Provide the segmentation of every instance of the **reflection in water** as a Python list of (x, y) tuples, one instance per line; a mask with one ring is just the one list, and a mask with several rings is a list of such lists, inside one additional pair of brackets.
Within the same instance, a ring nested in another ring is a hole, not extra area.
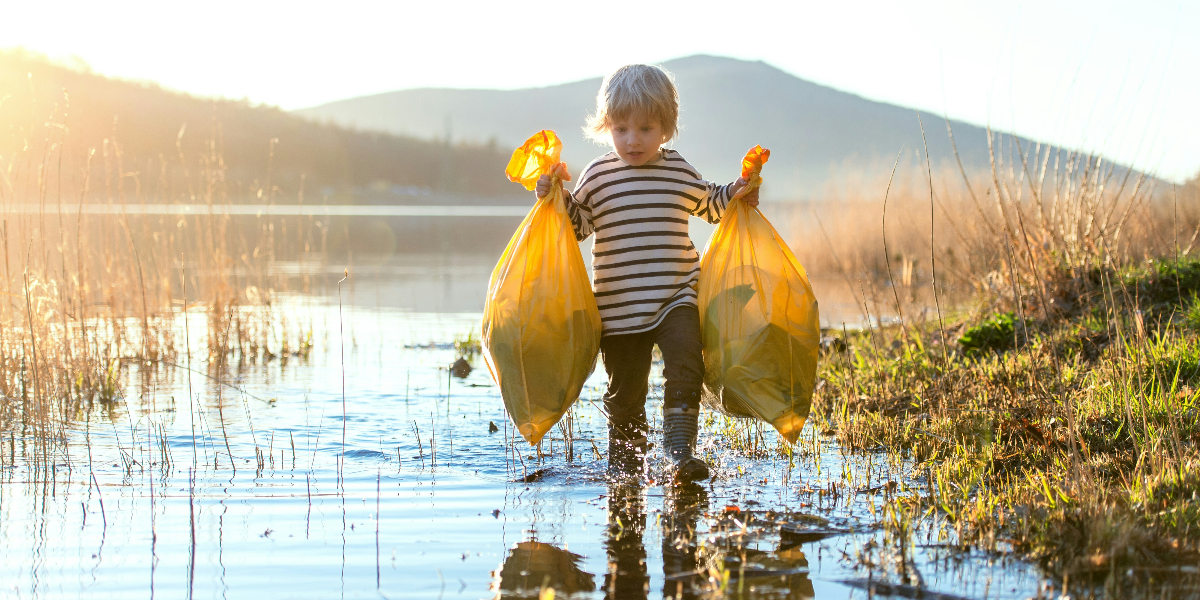
[[(666, 486), (661, 519), (663, 574), (663, 597), (682, 600), (722, 595), (739, 598), (786, 598), (790, 600), (812, 599), (815, 594), (812, 581), (808, 577), (808, 560), (799, 546), (782, 543), (765, 550), (757, 547), (762, 538), (762, 519), (740, 511), (723, 511), (714, 515), (709, 513), (708, 491), (698, 484)], [(609, 565), (605, 580), (606, 598), (648, 598), (649, 580), (643, 536), (647, 520), (641, 482), (626, 482), (609, 486), (607, 557)], [(701, 527), (706, 531), (704, 537), (696, 534)]]
[[(608, 489), (608, 508), (605, 546), (608, 566), (604, 581), (604, 597), (612, 599), (648, 598), (650, 578), (647, 567), (647, 552), (643, 540), (647, 522), (644, 482), (638, 477), (611, 482)], [(668, 488), (661, 520), (664, 583), (663, 596), (669, 598), (695, 598), (709, 588), (710, 569), (699, 564), (696, 532), (699, 519), (708, 507), (707, 491), (697, 483)], [(594, 591), (592, 576), (578, 568), (579, 556), (551, 545), (534, 541), (517, 543), (498, 572), (494, 572), (493, 588), (498, 592), (497, 597), (536, 597), (542, 588), (551, 587), (561, 594)]]
[[(709, 586), (725, 581), (726, 595), (736, 598), (785, 598), (789, 600), (806, 600), (815, 597), (814, 585), (808, 576), (809, 568), (807, 557), (798, 545), (787, 541), (768, 542), (763, 534), (767, 531), (776, 530), (780, 523), (789, 520), (789, 516), (769, 511), (744, 511), (729, 507), (707, 522), (709, 541), (701, 550), (698, 561), (707, 575)], [(694, 581), (702, 580), (698, 573)]]
[(639, 477), (610, 482), (609, 489), (607, 539), (604, 544), (608, 559), (608, 569), (605, 576), (606, 599), (647, 598), (649, 585), (646, 561), (647, 556), (643, 541), (646, 522), (645, 504), (642, 496), (643, 484)]
[(562, 594), (568, 595), (580, 592), (591, 592), (595, 590), (594, 576), (581, 570), (578, 565), (581, 556), (549, 544), (536, 541), (526, 541), (515, 544), (499, 570), (494, 572), (493, 590), (497, 592), (495, 598), (538, 598), (542, 589), (551, 588)]
[(804, 552), (797, 547), (772, 552), (745, 547), (727, 547), (715, 556), (729, 574), (728, 595), (735, 598), (780, 598), (790, 600), (809, 600), (815, 597), (814, 585), (808, 576), (808, 562)]
[(665, 499), (662, 520), (662, 545), (664, 580), (663, 596), (671, 598), (696, 598), (696, 584), (707, 585), (707, 569), (702, 569), (698, 561), (698, 552), (696, 542), (696, 531), (699, 518), (706, 510), (708, 505), (708, 494), (702, 486), (694, 483), (686, 483), (669, 490)]
[[(863, 504), (889, 498), (850, 492), (831, 499), (812, 490), (848, 491), (840, 479), (846, 471), (865, 474), (864, 486), (908, 476), (908, 470), (878, 472), (879, 455), (849, 456), (829, 438), (800, 464), (805, 484), (783, 486), (779, 469), (784, 464), (721, 451), (726, 475), (699, 486), (637, 485), (622, 488), (604, 482), (603, 444), (567, 461), (559, 438), (537, 465), (538, 481), (516, 483), (509, 422), (486, 368), (458, 380), (445, 370), (458, 356), (452, 340), (478, 328), (473, 314), (421, 314), (308, 304), (284, 296), (278, 305), (294, 323), (313, 330), (314, 352), (290, 361), (240, 361), (228, 369), (247, 401), (228, 393), (233, 385), (204, 380), (206, 368), (167, 370), (143, 403), (136, 397), (96, 405), (69, 434), (74, 467), (37, 477), (19, 435), (0, 426), (0, 557), (1, 597), (147, 598), (152, 566), (156, 593), (213, 598), (267, 595), (415, 598), (537, 597), (547, 583), (559, 598), (809, 598), (815, 585), (822, 598), (863, 598), (886, 589), (917, 593), (892, 582), (885, 539)], [(913, 548), (929, 589), (1006, 600), (1036, 595), (1041, 579), (1032, 567), (941, 548)], [(607, 421), (591, 401), (581, 401), (576, 407), (575, 442), (605, 437)], [(160, 474), (153, 454), (163, 440), (177, 465)], [(343, 313), (348, 343), (344, 362), (336, 350)], [(587, 398), (594, 400), (604, 386), (602, 370), (592, 380)], [(512, 539), (512, 531), (543, 531), (541, 536)], [(193, 386), (192, 402), (166, 403), (164, 397), (187, 398)], [(856, 533), (815, 541), (813, 535), (850, 532)], [(192, 336), (207, 317), (194, 313)], [(152, 505), (146, 477), (155, 477)]]

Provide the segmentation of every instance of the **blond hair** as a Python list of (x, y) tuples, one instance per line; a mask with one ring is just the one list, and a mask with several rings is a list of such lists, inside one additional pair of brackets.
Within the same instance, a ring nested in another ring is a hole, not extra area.
[(661, 67), (641, 64), (631, 64), (617, 69), (605, 78), (597, 96), (596, 114), (589, 116), (584, 131), (587, 136), (599, 142), (606, 143), (612, 141), (606, 136), (616, 121), (626, 119), (635, 113), (660, 121), (664, 135), (663, 144), (675, 137), (678, 132), (678, 114), (679, 110), (678, 93), (671, 75)]

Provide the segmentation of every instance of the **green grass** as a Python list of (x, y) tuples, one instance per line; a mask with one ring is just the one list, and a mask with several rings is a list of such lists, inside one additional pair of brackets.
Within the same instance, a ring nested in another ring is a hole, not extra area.
[(1200, 561), (1200, 382), (1200, 341), (1196, 292), (1200, 284), (1200, 261), (1156, 261), (1141, 268), (1092, 280), (1100, 283), (1086, 295), (1096, 300), (1073, 311), (1028, 319), (1029, 339), (1014, 345), (1015, 316), (1009, 311), (967, 324), (948, 362), (933, 342), (940, 337), (936, 328), (882, 331), (901, 345), (888, 353), (865, 333), (852, 336), (850, 354), (823, 362), (820, 375), (826, 382), (814, 402), (815, 417), (835, 424), (839, 442), (860, 452), (881, 446), (915, 460), (929, 487), (897, 497), (909, 513), (930, 517), (959, 544), (990, 550), (1010, 549), (1039, 562), (1051, 576), (1092, 585), (1130, 580), (1125, 576)]
[(1010, 312), (993, 316), (978, 325), (970, 328), (958, 340), (959, 346), (963, 348), (968, 355), (976, 355), (985, 351), (1005, 350), (1014, 347), (1014, 314)]

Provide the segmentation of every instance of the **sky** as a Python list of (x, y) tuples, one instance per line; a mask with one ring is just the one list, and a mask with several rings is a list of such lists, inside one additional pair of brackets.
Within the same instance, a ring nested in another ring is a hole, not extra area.
[(350, 97), (415, 87), (512, 88), (548, 85), (599, 76), (625, 63), (654, 62), (700, 53), (763, 61), (802, 78), (872, 99), (925, 110), (1060, 145), (1098, 153), (1178, 182), (1200, 174), (1200, 2), (1193, 0), (1071, 2), (1056, 0), (989, 2), (925, 0), (798, 1), (586, 2), (428, 2), (305, 1), (103, 2), (0, 0), (0, 48), (19, 46), (62, 60), (79, 59), (99, 74), (146, 81), (198, 95), (242, 99), (294, 109)]

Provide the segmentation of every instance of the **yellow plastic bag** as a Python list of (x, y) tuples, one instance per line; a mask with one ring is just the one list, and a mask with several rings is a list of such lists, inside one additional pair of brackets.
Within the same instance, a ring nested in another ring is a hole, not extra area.
[(584, 383), (595, 366), (599, 348), (601, 325), (596, 302), (566, 207), (560, 177), (566, 175), (565, 168), (558, 168), (561, 144), (555, 133), (546, 129), (531, 137), (522, 147), (515, 150), (505, 174), (531, 191), (542, 174), (555, 174), (552, 191), (538, 201), (520, 225), (492, 273), (484, 309), (482, 337), (488, 368), (501, 390), (505, 405), (519, 432), (533, 446), (558, 422), (578, 397)]
[(760, 172), (770, 153), (756, 145), (744, 158), (742, 175), (749, 183), (729, 203), (721, 223), (711, 236), (701, 262), (698, 291), (704, 348), (706, 404), (730, 416), (755, 417), (771, 424), (789, 442), (794, 444), (807, 418), (810, 409), (817, 364), (820, 329), (818, 307), (805, 271), (783, 240), (758, 209), (742, 204), (741, 197), (761, 184)]

